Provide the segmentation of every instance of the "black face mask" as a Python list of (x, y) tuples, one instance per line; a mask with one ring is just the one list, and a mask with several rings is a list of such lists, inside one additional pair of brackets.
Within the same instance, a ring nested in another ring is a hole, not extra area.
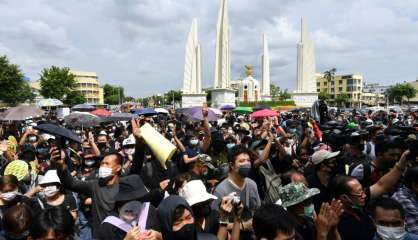
[(102, 148), (101, 149), (106, 147), (106, 143), (99, 143), (97, 144), (98, 148)]
[(205, 204), (201, 206), (192, 207), (193, 212), (196, 218), (206, 218), (210, 215), (211, 211), (211, 209), (210, 205), (206, 204)]
[(184, 225), (179, 231), (173, 232), (173, 239), (180, 240), (186, 239), (189, 240), (196, 240), (196, 229), (195, 224), (186, 224), (188, 225)]

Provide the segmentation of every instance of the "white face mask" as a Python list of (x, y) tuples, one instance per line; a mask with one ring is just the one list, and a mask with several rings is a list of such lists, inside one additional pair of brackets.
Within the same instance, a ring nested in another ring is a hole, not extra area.
[(197, 139), (192, 139), (191, 141), (190, 139), (190, 144), (194, 146), (196, 146), (199, 142), (199, 140)]
[(0, 198), (6, 201), (11, 201), (16, 198), (17, 195), (19, 194), (17, 190), (12, 191), (3, 193), (0, 193)]
[(133, 155), (135, 152), (135, 148), (126, 148), (128, 149), (124, 149), (124, 152), (128, 155)]
[(86, 160), (85, 163), (86, 166), (90, 167), (94, 165), (95, 164), (95, 160)]
[(405, 237), (407, 233), (405, 229), (405, 227), (389, 227), (377, 225), (377, 235), (383, 240), (403, 240)]
[(56, 195), (59, 190), (57, 187), (58, 186), (48, 186), (44, 188), (43, 191), (45, 196), (47, 197), (51, 197)]
[(262, 155), (264, 151), (264, 150), (259, 149), (261, 150), (257, 150), (259, 156), (263, 156)]
[(98, 171), (99, 178), (106, 178), (113, 175), (112, 170), (111, 168), (105, 167), (100, 167), (99, 169), (99, 173)]

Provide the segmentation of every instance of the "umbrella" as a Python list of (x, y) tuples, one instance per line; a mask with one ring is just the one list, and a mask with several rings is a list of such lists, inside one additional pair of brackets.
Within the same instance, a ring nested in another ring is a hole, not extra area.
[(134, 114), (136, 114), (140, 116), (149, 116), (156, 115), (159, 113), (154, 110), (149, 108), (141, 108), (143, 109), (138, 109), (134, 111)]
[(214, 112), (216, 116), (217, 115), (222, 115), (223, 114), (221, 110), (216, 108), (209, 108), (209, 110)]
[(268, 117), (277, 116), (278, 114), (278, 112), (272, 110), (266, 109), (262, 110), (260, 110), (255, 112), (251, 114), (251, 117), (254, 118)]
[(49, 98), (47, 99), (43, 99), (39, 101), (38, 100), (37, 106), (40, 107), (54, 107), (63, 105), (63, 104), (60, 100), (56, 99)]
[(63, 137), (76, 142), (81, 143), (81, 140), (79, 136), (75, 133), (68, 129), (58, 125), (46, 123), (47, 124), (41, 124), (37, 126), (33, 127), (38, 130), (52, 135), (57, 136)]
[(116, 112), (118, 113), (112, 113), (112, 115), (105, 117), (102, 118), (103, 121), (110, 122), (125, 121), (129, 121), (134, 118), (135, 118), (135, 115), (130, 113), (122, 113)]
[(231, 105), (227, 104), (229, 105), (224, 105), (221, 109), (221, 110), (226, 111), (230, 111), (235, 109), (235, 107)]
[(156, 111), (158, 113), (165, 114), (169, 114), (168, 110), (167, 110), (163, 108), (155, 108), (154, 111)]
[(92, 111), (96, 109), (94, 106), (87, 104), (79, 104), (72, 107), (73, 112), (74, 111)]
[(43, 115), (44, 111), (40, 109), (35, 106), (20, 105), (20, 106), (10, 108), (4, 112), (2, 120), (5, 121), (25, 121), (23, 120), (39, 117)]
[(257, 111), (265, 109), (271, 109), (271, 107), (262, 105), (258, 105), (252, 108), (254, 109), (252, 110)]
[[(183, 113), (190, 117), (194, 120), (198, 120), (199, 121), (203, 120), (202, 109), (202, 107), (191, 107), (193, 108), (186, 109)], [(208, 120), (211, 121), (217, 121), (218, 118), (213, 110), (209, 108), (208, 111)]]
[(74, 112), (69, 115), (67, 115), (64, 119), (65, 123), (71, 126), (76, 127), (90, 127), (99, 125), (102, 122), (100, 118), (95, 115), (89, 113), (83, 112)]
[(109, 111), (105, 109), (97, 109), (91, 112), (90, 113), (97, 116), (102, 117), (107, 117), (112, 115), (113, 114)]
[(253, 112), (253, 109), (250, 107), (238, 107), (234, 109), (234, 111), (240, 113), (244, 114)]

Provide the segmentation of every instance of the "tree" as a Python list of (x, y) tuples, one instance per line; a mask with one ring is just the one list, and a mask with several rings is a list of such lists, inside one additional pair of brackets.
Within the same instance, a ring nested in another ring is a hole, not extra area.
[(270, 94), (272, 98), (272, 100), (276, 99), (277, 97), (280, 93), (280, 87), (273, 84), (270, 84)]
[(415, 97), (417, 93), (417, 89), (414, 88), (411, 84), (407, 83), (406, 83), (402, 85), (402, 90), (403, 94), (407, 99), (409, 105), (409, 101), (411, 97), (412, 98)]
[(337, 72), (336, 68), (333, 68), (329, 70), (324, 72), (324, 77), (327, 81), (327, 93), (330, 94), (331, 90), (330, 90), (331, 85), (332, 84), (330, 83), (334, 81), (336, 70)]
[(321, 100), (326, 101), (330, 99), (330, 95), (326, 92), (321, 92), (318, 94), (318, 98)]
[(417, 91), (411, 84), (407, 83), (404, 83), (406, 84), (397, 84), (387, 89), (385, 93), (390, 102), (397, 102), (401, 104), (402, 105), (403, 103), (403, 99), (406, 97), (409, 104), (409, 99), (415, 97), (416, 93), (417, 95)]
[(120, 86), (114, 86), (109, 84), (105, 84), (103, 87), (104, 95), (104, 101), (106, 104), (115, 105), (125, 101), (124, 88)]
[(86, 98), (85, 97), (81, 92), (77, 91), (72, 91), (68, 93), (64, 101), (63, 102), (64, 104), (72, 106), (79, 104), (82, 104), (86, 102)]
[(163, 95), (165, 95), (166, 103), (164, 104), (169, 105), (171, 105), (173, 101), (173, 97), (174, 98), (174, 102), (181, 102), (182, 96), (182, 95), (181, 91), (169, 90), (171, 91), (169, 91)]
[(77, 82), (74, 75), (70, 73), (70, 68), (66, 67), (61, 68), (56, 66), (52, 66), (49, 68), (44, 68), (40, 75), (41, 95), (47, 98), (52, 98), (60, 100), (66, 103), (66, 96), (76, 96), (72, 92), (76, 90)]
[(336, 97), (335, 101), (337, 105), (338, 106), (342, 107), (345, 106), (345, 102), (346, 104), (349, 100), (349, 96), (346, 93), (342, 93), (340, 94)]
[(291, 98), (291, 95), (289, 94), (287, 89), (283, 90), (285, 91), (280, 91), (280, 95), (279, 99), (282, 100), (286, 100)]
[(27, 101), (27, 100), (31, 101), (36, 97), (31, 91), (29, 84), (24, 80), (24, 77), (18, 65), (12, 64), (8, 60), (7, 56), (0, 56), (0, 100), (6, 103), (13, 105), (23, 102)]

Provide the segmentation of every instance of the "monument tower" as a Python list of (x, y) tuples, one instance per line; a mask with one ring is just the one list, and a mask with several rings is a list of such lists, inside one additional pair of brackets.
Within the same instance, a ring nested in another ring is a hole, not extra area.
[(225, 105), (231, 105), (235, 106), (235, 91), (231, 89), (230, 85), (231, 75), (231, 69), (230, 46), (230, 29), (228, 17), (228, 0), (220, 0), (220, 6), (218, 16), (217, 29), (216, 42), (215, 65), (214, 88), (212, 92), (212, 106), (217, 107), (221, 107)]
[(269, 56), (268, 43), (266, 34), (263, 34), (263, 44), (262, 65), (262, 71), (261, 92), (261, 96), (263, 101), (271, 101), (270, 88), (270, 70), (269, 63), (270, 61)]
[(301, 21), (301, 40), (297, 46), (297, 84), (296, 91), (292, 95), (292, 99), (294, 100), (296, 105), (304, 107), (311, 107), (313, 103), (317, 100), (318, 96), (316, 89), (316, 80), (315, 75), (316, 69), (315, 58), (314, 43), (310, 36), (307, 24), (302, 18)]
[(201, 106), (206, 102), (206, 94), (202, 93), (201, 84), (201, 58), (200, 45), (198, 41), (198, 33), (197, 20), (193, 18), (191, 29), (188, 36), (186, 45), (185, 58), (184, 74), (182, 94), (182, 107), (186, 107)]

